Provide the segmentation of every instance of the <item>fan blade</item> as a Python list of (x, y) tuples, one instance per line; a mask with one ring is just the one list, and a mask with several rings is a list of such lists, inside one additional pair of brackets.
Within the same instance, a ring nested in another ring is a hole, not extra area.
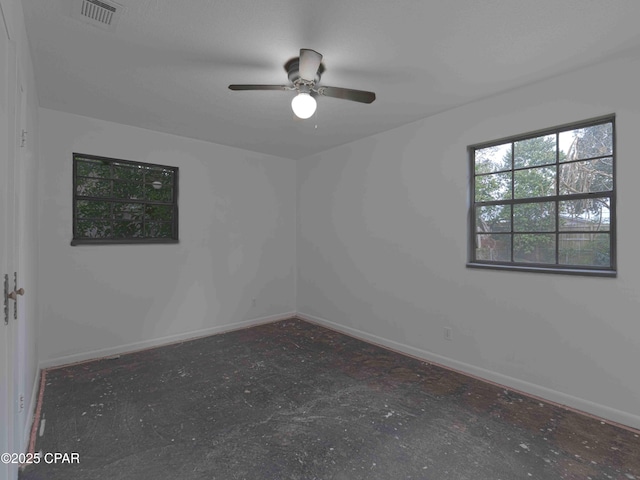
[(284, 85), (271, 85), (249, 84), (231, 84), (228, 88), (233, 91), (252, 90), (290, 90), (291, 87)]
[(320, 53), (310, 49), (300, 49), (299, 66), (299, 74), (302, 79), (309, 81), (314, 81), (323, 57)]
[(374, 92), (327, 86), (317, 87), (317, 91), (320, 95), (353, 101), (370, 104), (377, 98)]

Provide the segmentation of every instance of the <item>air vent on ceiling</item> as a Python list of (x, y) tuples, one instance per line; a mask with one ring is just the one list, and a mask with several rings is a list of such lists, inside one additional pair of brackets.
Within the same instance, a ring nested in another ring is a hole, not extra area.
[(113, 31), (124, 7), (114, 2), (106, 0), (74, 0), (72, 11), (72, 17), (95, 26), (108, 30)]

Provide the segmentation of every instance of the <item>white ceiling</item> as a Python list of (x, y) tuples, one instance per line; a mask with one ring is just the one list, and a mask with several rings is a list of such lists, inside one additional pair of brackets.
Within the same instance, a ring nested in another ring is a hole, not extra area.
[[(640, 49), (640, 2), (636, 0), (394, 0), (187, 0), (117, 0), (125, 9), (114, 33), (81, 22), (68, 15), (75, 0), (22, 0), (34, 64), (39, 106), (295, 159), (411, 122), (454, 107), (606, 59), (632, 49)], [(230, 83), (286, 84), (288, 79), (282, 65), (302, 48), (312, 48), (323, 54), (326, 68), (320, 84), (374, 91), (378, 99), (369, 105), (325, 97), (319, 97), (317, 115), (306, 121), (295, 119), (290, 109), (291, 91), (232, 92), (227, 88)]]

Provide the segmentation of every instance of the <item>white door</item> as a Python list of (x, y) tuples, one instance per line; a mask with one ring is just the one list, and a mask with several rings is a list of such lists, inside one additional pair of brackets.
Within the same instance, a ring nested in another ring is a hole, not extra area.
[[(14, 292), (14, 274), (17, 270), (17, 245), (15, 228), (17, 224), (15, 209), (16, 195), (16, 139), (15, 135), (16, 67), (15, 44), (11, 41), (5, 23), (0, 20), (0, 193), (0, 243), (0, 285), (2, 289), (2, 309), (0, 318), (0, 452), (19, 453), (19, 446), (14, 443), (21, 429), (16, 423), (14, 361), (17, 326), (14, 318), (16, 301), (5, 295), (5, 277), (7, 292)], [(17, 478), (17, 465), (0, 462), (0, 478)]]
[(25, 403), (26, 323), (22, 283), (25, 270), (24, 249), (20, 248), (25, 242), (24, 236), (25, 228), (23, 223), (25, 218), (24, 211), (25, 180), (24, 175), (24, 144), (21, 140), (22, 134), (26, 128), (26, 99), (20, 76), (20, 68), (16, 65), (17, 82), (15, 84), (16, 88), (14, 145), (14, 175), (13, 226), (8, 234), (13, 234), (13, 260), (14, 275), (12, 287), (15, 294), (13, 323), (11, 325), (11, 334), (13, 383), (13, 396), (15, 424), (14, 437), (14, 445), (17, 451), (24, 452), (26, 448), (25, 430), (30, 427), (26, 425), (27, 417), (27, 407)]

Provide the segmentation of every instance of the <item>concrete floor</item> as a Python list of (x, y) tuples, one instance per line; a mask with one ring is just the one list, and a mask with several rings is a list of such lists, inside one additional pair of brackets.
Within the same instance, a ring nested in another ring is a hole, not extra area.
[(19, 475), (22, 480), (58, 479), (62, 480), (187, 479), (227, 480), (254, 479), (354, 480), (358, 479), (501, 480), (529, 479), (606, 480), (640, 480), (640, 439), (638, 433), (560, 408), (448, 370), (410, 358), (297, 319), (293, 319), (101, 360), (48, 370), (37, 430), (35, 452), (78, 453), (79, 463), (42, 463), (26, 466)]

